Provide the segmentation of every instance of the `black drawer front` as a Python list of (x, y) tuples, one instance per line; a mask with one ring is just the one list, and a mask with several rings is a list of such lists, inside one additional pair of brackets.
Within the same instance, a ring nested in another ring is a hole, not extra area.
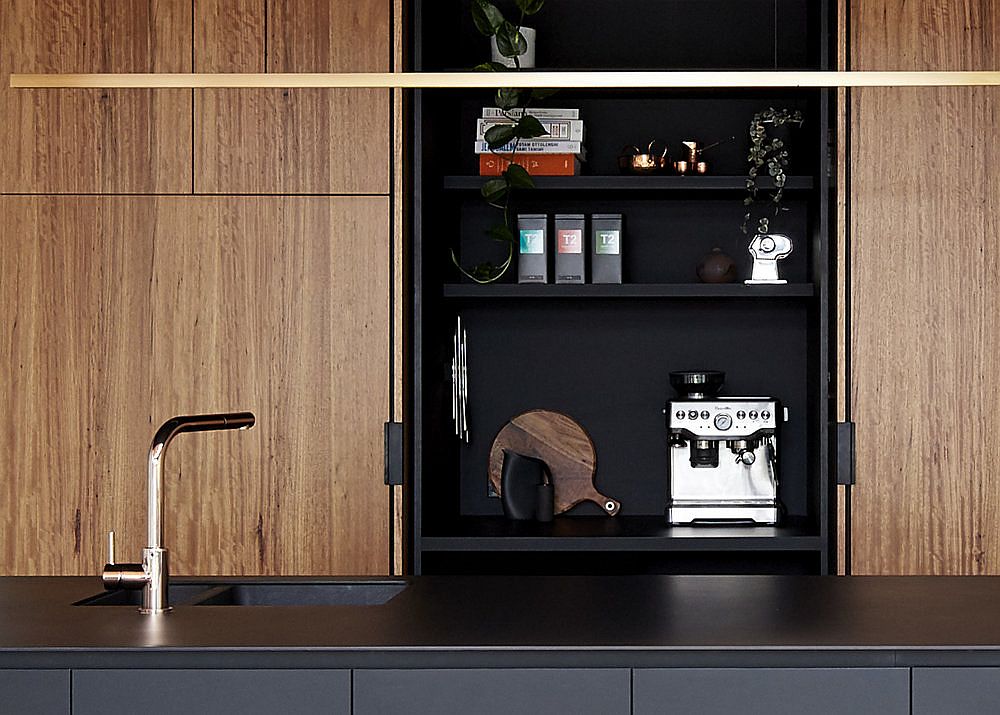
[(909, 712), (909, 671), (904, 668), (867, 669), (863, 668), (743, 668), (725, 669), (677, 668), (673, 669), (638, 669), (634, 671), (634, 715), (647, 715), (667, 713), (689, 713), (731, 715), (735, 713), (809, 713), (813, 715), (843, 714), (848, 715), (904, 715)]
[(354, 715), (411, 715), (417, 713), (432, 713), (439, 715), (525, 715), (532, 713), (587, 715), (629, 715), (629, 671), (625, 669), (491, 669), (429, 670), (357, 670), (354, 674)]

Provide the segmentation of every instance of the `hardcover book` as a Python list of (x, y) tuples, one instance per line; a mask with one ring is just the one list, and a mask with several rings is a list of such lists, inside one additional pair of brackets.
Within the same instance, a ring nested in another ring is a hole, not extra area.
[[(522, 139), (518, 142), (513, 141), (494, 150), (501, 153), (509, 153), (515, 151), (515, 143), (517, 152), (532, 153), (573, 154), (581, 153), (582, 145), (581, 141), (567, 141), (540, 139)], [(475, 153), (480, 154), (492, 153), (491, 149), (486, 141), (475, 141)]]
[[(579, 119), (579, 109), (575, 108), (529, 108), (526, 112), (530, 115), (541, 120), (548, 119)], [(502, 119), (506, 118), (504, 111), (496, 107), (484, 107), (482, 113), (482, 118), (497, 118)], [(525, 112), (524, 108), (514, 108), (516, 109), (507, 110), (507, 114), (515, 118), (520, 118)]]
[(581, 163), (578, 157), (572, 154), (529, 154), (501, 155), (491, 154), (479, 154), (479, 175), (484, 176), (500, 176), (512, 162), (521, 166), (534, 176), (574, 176), (580, 173)]
[[(584, 141), (584, 126), (582, 120), (562, 120), (544, 119), (539, 121), (548, 134), (538, 138), (545, 140)], [(502, 125), (512, 126), (515, 122), (505, 119), (477, 119), (477, 140), (484, 140), (486, 132), (492, 127)]]

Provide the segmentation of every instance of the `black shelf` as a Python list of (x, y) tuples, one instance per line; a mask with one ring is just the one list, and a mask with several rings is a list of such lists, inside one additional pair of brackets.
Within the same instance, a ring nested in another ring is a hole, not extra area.
[(668, 526), (662, 516), (588, 516), (582, 517), (562, 516), (547, 524), (531, 522), (515, 522), (499, 516), (463, 517), (450, 524), (448, 530), (421, 537), (421, 548), (428, 551), (675, 551), (822, 551), (825, 541), (804, 523), (793, 521), (781, 526)]
[(576, 284), (521, 284), (499, 283), (481, 285), (473, 283), (463, 284), (445, 284), (443, 294), (445, 298), (484, 299), (598, 298), (603, 299), (666, 298), (682, 299), (691, 298), (755, 299), (768, 298), (812, 298), (815, 294), (815, 286), (811, 283), (796, 283), (779, 285), (711, 284)]
[[(746, 191), (746, 176), (673, 176), (595, 175), (591, 176), (534, 176), (535, 190), (614, 191), (618, 190), (641, 191)], [(479, 190), (485, 181), (495, 177), (450, 175), (443, 178), (443, 188), (447, 190)], [(785, 191), (806, 191), (814, 188), (814, 181), (812, 176), (787, 176)], [(774, 188), (774, 180), (769, 177), (758, 179), (758, 190), (766, 191)]]

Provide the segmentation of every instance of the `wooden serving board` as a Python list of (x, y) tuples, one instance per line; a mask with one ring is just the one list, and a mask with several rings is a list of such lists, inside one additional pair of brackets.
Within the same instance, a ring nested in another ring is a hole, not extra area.
[(596, 468), (596, 453), (592, 440), (582, 426), (565, 414), (544, 410), (531, 410), (515, 417), (500, 430), (492, 445), (489, 460), (489, 480), (497, 493), (501, 493), (501, 474), (504, 449), (543, 460), (550, 467), (554, 489), (554, 512), (560, 515), (583, 501), (592, 501), (609, 515), (616, 515), (620, 509), (620, 502), (597, 492), (594, 483)]

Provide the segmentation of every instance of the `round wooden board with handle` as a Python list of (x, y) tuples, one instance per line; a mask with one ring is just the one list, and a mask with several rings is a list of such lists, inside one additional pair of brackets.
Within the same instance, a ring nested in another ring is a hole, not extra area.
[(531, 410), (515, 417), (500, 430), (492, 445), (489, 460), (489, 479), (496, 492), (501, 493), (501, 474), (504, 449), (543, 460), (551, 471), (554, 488), (554, 512), (560, 515), (583, 501), (592, 501), (610, 516), (620, 511), (620, 502), (598, 492), (594, 484), (596, 469), (596, 453), (592, 440), (582, 426), (566, 414), (545, 410)]

